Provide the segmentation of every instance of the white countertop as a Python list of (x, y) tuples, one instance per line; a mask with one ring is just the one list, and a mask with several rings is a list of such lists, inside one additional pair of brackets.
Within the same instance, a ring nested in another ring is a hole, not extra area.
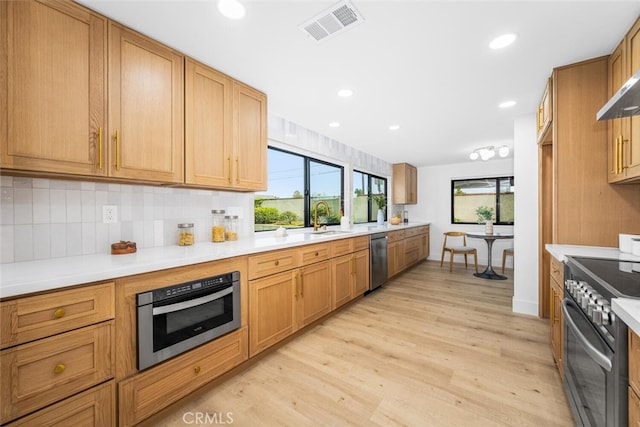
[[(99, 254), (4, 264), (0, 265), (0, 297), (4, 298), (54, 289), (69, 286), (113, 279), (121, 277), (217, 260), (267, 251), (376, 233), (376, 232), (397, 230), (425, 225), (430, 223), (411, 223), (407, 224), (378, 226), (370, 224), (353, 226), (348, 232), (328, 235), (315, 234), (309, 229), (289, 230), (287, 237), (276, 237), (274, 232), (257, 233), (252, 237), (224, 243), (198, 242), (192, 246), (169, 246), (146, 249), (139, 249), (136, 253), (123, 255)], [(340, 227), (328, 227), (329, 230), (340, 230)]]
[(546, 244), (545, 249), (555, 258), (561, 262), (565, 262), (567, 256), (578, 256), (596, 258), (617, 259), (623, 261), (635, 261), (640, 262), (640, 257), (627, 253), (620, 252), (618, 248), (612, 247), (581, 246), (577, 245), (550, 244)]
[[(560, 261), (565, 262), (567, 256), (577, 256), (599, 258), (616, 259), (622, 261), (631, 261), (640, 262), (640, 257), (627, 253), (620, 252), (618, 248), (604, 247), (598, 247), (567, 245), (548, 244), (544, 247), (550, 254)], [(640, 335), (640, 299), (622, 298), (613, 298), (611, 304), (613, 312), (631, 329), (636, 333)]]

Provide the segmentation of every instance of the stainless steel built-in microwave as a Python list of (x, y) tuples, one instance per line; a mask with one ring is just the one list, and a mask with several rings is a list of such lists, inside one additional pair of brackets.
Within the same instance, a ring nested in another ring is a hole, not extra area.
[(137, 321), (138, 369), (142, 370), (217, 338), (240, 327), (240, 272), (237, 271), (137, 294)]

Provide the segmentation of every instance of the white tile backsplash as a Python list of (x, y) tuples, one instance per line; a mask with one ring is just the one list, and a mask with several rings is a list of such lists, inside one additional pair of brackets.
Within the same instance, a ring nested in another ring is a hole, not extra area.
[[(181, 222), (194, 222), (197, 241), (210, 241), (211, 208), (239, 207), (245, 213), (253, 209), (253, 193), (240, 193), (121, 184), (98, 183), (79, 181), (1, 176), (0, 221), (1, 244), (0, 263), (7, 263), (99, 253), (110, 253), (110, 244), (122, 240), (131, 240), (136, 242), (138, 248), (174, 245), (177, 224)], [(116, 205), (118, 210), (118, 223), (102, 224), (102, 209), (103, 205)], [(246, 235), (253, 232), (253, 219), (243, 229)]]

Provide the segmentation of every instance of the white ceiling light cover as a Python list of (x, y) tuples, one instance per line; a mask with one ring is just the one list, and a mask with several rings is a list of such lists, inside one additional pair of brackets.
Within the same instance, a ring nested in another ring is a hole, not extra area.
[(360, 24), (364, 21), (363, 17), (359, 14), (353, 5), (348, 0), (344, 0), (335, 4), (331, 7), (302, 24), (299, 28), (313, 38), (318, 42), (334, 36), (347, 29), (352, 28)]

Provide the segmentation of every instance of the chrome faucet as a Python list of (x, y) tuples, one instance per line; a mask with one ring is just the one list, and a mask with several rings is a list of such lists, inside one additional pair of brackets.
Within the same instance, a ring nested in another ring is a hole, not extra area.
[(327, 202), (323, 200), (320, 201), (315, 204), (314, 220), (313, 227), (314, 231), (317, 231), (319, 227), (318, 220), (318, 206), (322, 204), (324, 204), (326, 208), (327, 212), (327, 216), (330, 215), (330, 208)]

